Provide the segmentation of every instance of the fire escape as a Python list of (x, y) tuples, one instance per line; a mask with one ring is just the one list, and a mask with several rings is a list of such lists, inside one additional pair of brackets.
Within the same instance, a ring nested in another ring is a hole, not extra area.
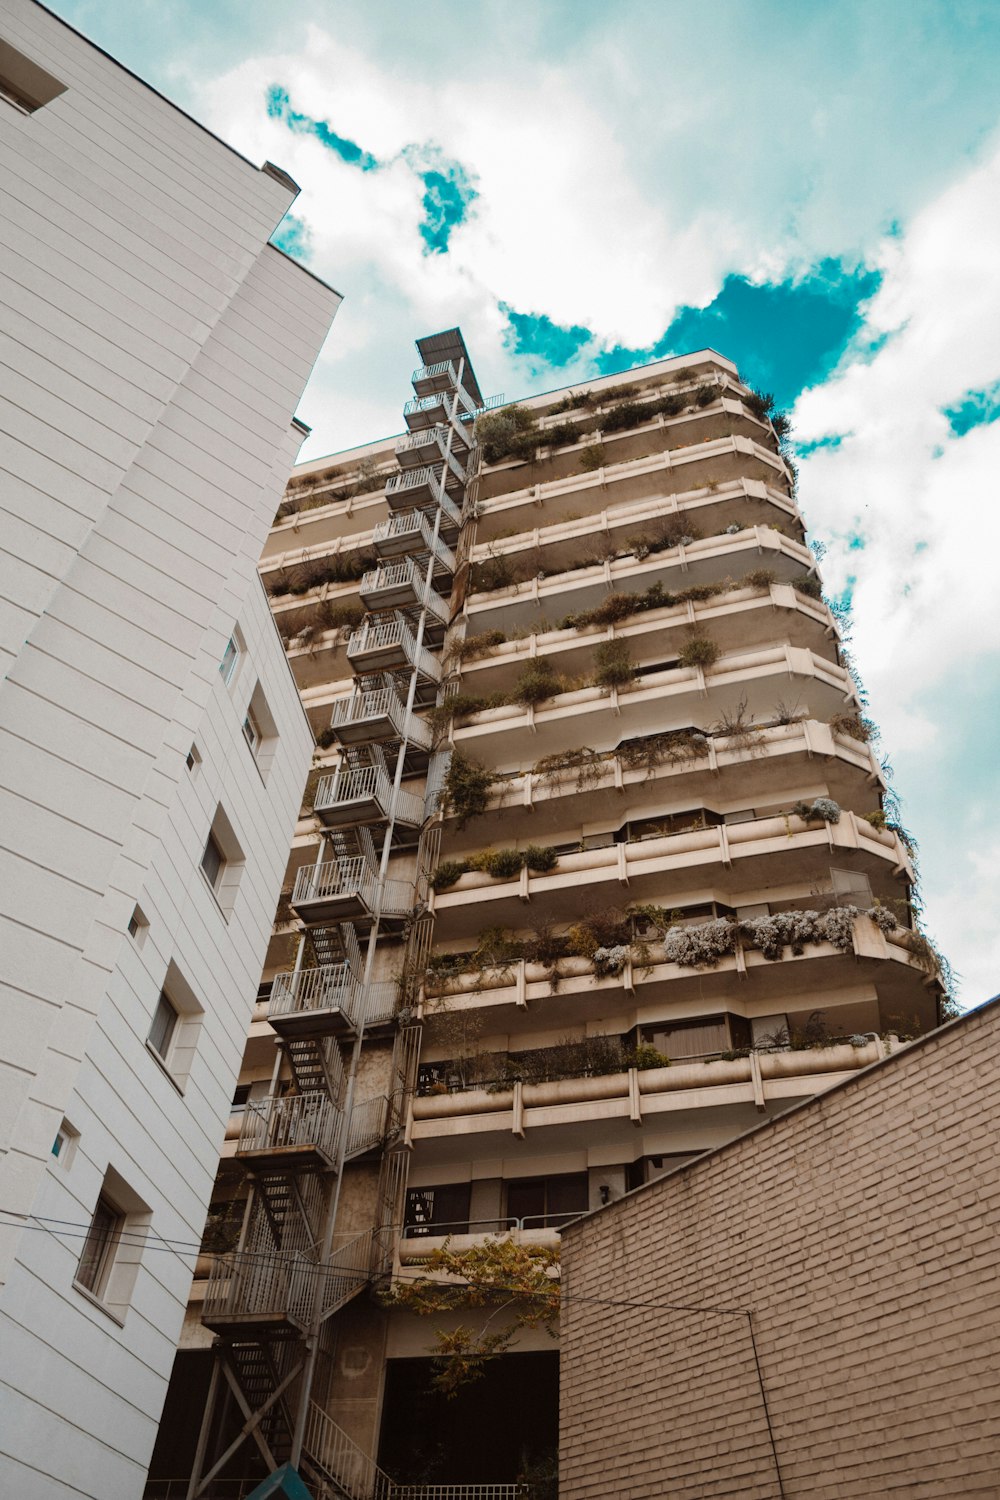
[[(247, 1106), (235, 1155), (250, 1188), (237, 1250), (216, 1258), (207, 1285), (202, 1322), (216, 1334), (212, 1380), (187, 1500), (223, 1494), (237, 1451), (252, 1442), (267, 1473), (290, 1462), (323, 1500), (418, 1499), (422, 1487), (396, 1485), (335, 1425), (322, 1399), (324, 1362), (332, 1352), (337, 1311), (392, 1270), (409, 1160), (401, 1136), (409, 1091), (415, 1086), (420, 1036), (405, 985), (381, 979), (380, 943), (404, 944), (404, 972), (415, 972), (429, 953), (431, 919), (424, 914), (427, 870), (433, 867), (439, 832), (426, 826), (436, 807), (447, 758), (433, 750), (431, 728), (419, 712), (435, 704), (442, 675), (440, 650), (450, 615), (474, 440), (473, 421), (484, 405), (457, 330), (417, 343), (427, 363), (413, 374), (414, 397), (403, 410), (408, 431), (395, 446), (398, 469), (384, 487), (389, 515), (373, 532), (378, 563), (361, 580), (360, 596), (367, 614), (346, 645), (353, 687), (334, 707), (331, 726), (339, 761), (316, 789), (312, 810), (322, 827), (314, 863), (299, 869), (290, 901), (302, 927), (294, 970), (273, 980), (268, 1015), (279, 1048), (269, 1096)], [(381, 1160), (376, 1215), (364, 1232), (348, 1237), (337, 1227), (345, 1166), (366, 1156)], [(390, 1083), (383, 1093), (365, 1098), (356, 1087), (365, 1037), (393, 1036)], [(390, 875), (396, 854), (416, 854), (416, 878)], [(219, 1411), (235, 1404), (243, 1421), (236, 1435), (221, 1426)], [(481, 1493), (497, 1500), (517, 1492), (516, 1486), (485, 1486)]]

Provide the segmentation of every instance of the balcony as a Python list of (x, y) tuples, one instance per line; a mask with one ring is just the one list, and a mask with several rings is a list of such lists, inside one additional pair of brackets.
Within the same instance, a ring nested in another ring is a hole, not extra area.
[(461, 507), (447, 494), (446, 481), (453, 485), (459, 477), (453, 473), (443, 474), (439, 464), (437, 468), (428, 466), (406, 469), (388, 479), (385, 488), (385, 500), (392, 513), (406, 512), (415, 507), (438, 506), (441, 510), (440, 534), (450, 543), (456, 539), (462, 523)]
[(541, 1082), (412, 1098), (409, 1138), (425, 1145), (423, 1160), (449, 1158), (448, 1142), (464, 1137), (463, 1151), (470, 1151), (469, 1136), (479, 1136), (476, 1152), (510, 1152), (503, 1140), (535, 1136), (536, 1150), (558, 1150), (561, 1142), (571, 1140), (580, 1125), (598, 1129), (602, 1146), (634, 1150), (634, 1130), (646, 1124), (698, 1127), (702, 1110), (723, 1111), (730, 1129), (751, 1128), (763, 1114), (778, 1114), (800, 1101), (830, 1089), (886, 1056), (885, 1044), (873, 1036), (860, 1045), (837, 1044), (797, 1051), (752, 1052), (745, 1058), (677, 1063), (665, 1068), (634, 1069), (603, 1076), (580, 1076)]
[(567, 957), (550, 966), (523, 960), (428, 981), (424, 1014), (431, 1017), (442, 1002), (448, 1013), (481, 1011), (491, 1034), (534, 1026), (552, 1032), (617, 1015), (622, 1031), (665, 1015), (703, 1014), (717, 1008), (745, 1016), (781, 1011), (810, 1013), (821, 995), (829, 998), (828, 1008), (844, 1018), (840, 1024), (863, 1030), (907, 1029), (912, 1019), (922, 1031), (938, 1024), (934, 981), (910, 947), (914, 935), (904, 928), (886, 937), (867, 916), (858, 916), (853, 923), (853, 954), (825, 940), (805, 944), (800, 954), (785, 948), (779, 958), (768, 958), (761, 950), (741, 944), (710, 967), (683, 965), (668, 959), (661, 939), (646, 944), (639, 962), (629, 958), (619, 974), (598, 974), (587, 957)]
[(411, 383), (417, 396), (422, 397), (440, 392), (453, 390), (458, 382), (458, 369), (452, 361), (445, 360), (420, 367), (414, 371), (411, 377)]
[(402, 669), (407, 666), (415, 667), (427, 682), (439, 682), (442, 674), (441, 662), (423, 646), (418, 647), (414, 631), (409, 622), (402, 614), (397, 614), (393, 619), (383, 620), (376, 618), (366, 619), (360, 628), (351, 633), (347, 647), (347, 656), (354, 671), (359, 674), (372, 674)]
[[(360, 601), (373, 612), (391, 609), (418, 608), (424, 606), (427, 577), (425, 570), (410, 556), (397, 561), (387, 563), (365, 573), (360, 583)], [(432, 589), (426, 597), (426, 606), (430, 620), (446, 625), (450, 617), (449, 603)]]
[(394, 981), (376, 981), (364, 986), (359, 976), (346, 961), (277, 975), (273, 982), (268, 1008), (268, 1020), (278, 1035), (291, 1037), (352, 1036), (361, 1025), (380, 1024), (395, 1014), (399, 988)]
[(594, 625), (537, 632), (485, 649), (483, 655), (461, 661), (462, 692), (488, 695), (512, 689), (520, 672), (535, 661), (550, 661), (555, 669), (577, 677), (591, 671), (594, 649), (604, 641), (617, 638), (628, 642), (636, 662), (679, 655), (691, 630), (710, 637), (723, 652), (769, 647), (782, 640), (808, 649), (833, 660), (835, 624), (826, 605), (796, 592), (792, 585), (776, 583), (760, 587), (736, 587), (714, 597), (636, 613), (611, 626)]
[(412, 830), (418, 830), (424, 821), (424, 804), (421, 798), (400, 788), (393, 803), (393, 781), (382, 766), (370, 766), (353, 769), (340, 766), (334, 773), (321, 779), (315, 793), (312, 812), (328, 827), (344, 828), (384, 824), (393, 816), (396, 822)]
[(628, 688), (605, 690), (593, 686), (558, 694), (537, 707), (510, 705), (471, 715), (451, 732), (455, 746), (493, 769), (518, 765), (528, 750), (535, 760), (582, 745), (605, 751), (627, 739), (738, 714), (742, 706), (746, 719), (766, 722), (772, 717), (776, 702), (791, 695), (805, 717), (828, 721), (834, 714), (856, 706), (850, 675), (842, 668), (801, 647), (779, 646), (762, 650), (721, 656), (712, 667), (675, 667), (644, 675)]
[(348, 1159), (355, 1159), (381, 1147), (384, 1142), (388, 1126), (390, 1101), (387, 1095), (378, 1095), (362, 1100), (353, 1106), (349, 1123), (346, 1155)]
[(319, 1092), (273, 1096), (259, 1102), (249, 1102), (245, 1108), (236, 1156), (248, 1168), (268, 1171), (325, 1170), (335, 1166), (343, 1116), (325, 1091)]
[(448, 831), (449, 857), (467, 847), (501, 845), (510, 835), (512, 818), (530, 814), (530, 822), (519, 825), (536, 843), (557, 842), (565, 835), (568, 818), (576, 828), (594, 824), (613, 808), (622, 819), (652, 815), (662, 810), (664, 802), (713, 805), (732, 808), (737, 793), (749, 806), (797, 795), (827, 795), (861, 813), (877, 811), (883, 777), (867, 745), (814, 719), (752, 730), (749, 743), (720, 733), (705, 736), (700, 748), (658, 761), (652, 753), (649, 763), (610, 751), (581, 768), (575, 765), (549, 772), (528, 771), (500, 780), (490, 789), (488, 806), (462, 836)]
[[(454, 434), (454, 428), (440, 426), (421, 431), (413, 432), (399, 439), (395, 446), (395, 455), (401, 469), (408, 470), (420, 469), (429, 466), (444, 466), (444, 479), (446, 487), (451, 482), (463, 487), (467, 481), (466, 469), (449, 444), (449, 436)], [(387, 501), (389, 497), (387, 484), (386, 491)]]
[(503, 1217), (473, 1221), (456, 1221), (452, 1223), (404, 1224), (398, 1247), (398, 1258), (402, 1266), (420, 1266), (436, 1250), (444, 1247), (446, 1243), (451, 1251), (458, 1254), (501, 1236), (515, 1245), (540, 1247), (557, 1251), (560, 1243), (560, 1227), (583, 1216), (579, 1212), (519, 1218)]
[(370, 922), (378, 915), (388, 919), (401, 920), (411, 916), (414, 902), (413, 887), (409, 882), (396, 879), (379, 880), (377, 873), (363, 854), (301, 868), (297, 874), (291, 900), (292, 906), (303, 921), (310, 924), (329, 924), (343, 921)]
[(477, 408), (472, 399), (461, 386), (456, 386), (450, 391), (441, 390), (422, 396), (416, 396), (405, 404), (403, 410), (404, 420), (410, 433), (452, 423), (467, 452), (471, 445), (463, 430), (463, 418), (474, 419)]
[(453, 577), (458, 567), (454, 552), (439, 537), (435, 541), (433, 518), (423, 511), (412, 510), (397, 513), (375, 527), (372, 536), (372, 546), (380, 558), (390, 560), (415, 553), (428, 553), (433, 556), (436, 570)]
[(524, 867), (514, 879), (497, 879), (476, 871), (462, 875), (455, 886), (430, 894), (430, 910), (436, 918), (435, 935), (442, 941), (472, 937), (487, 927), (518, 927), (527, 920), (523, 907), (536, 900), (543, 903), (546, 920), (571, 923), (583, 904), (614, 906), (624, 898), (633, 903), (681, 904), (682, 898), (694, 899), (724, 869), (728, 899), (732, 904), (756, 899), (756, 893), (780, 882), (800, 886), (828, 875), (831, 862), (868, 874), (873, 891), (888, 902), (896, 893), (895, 882), (901, 874), (913, 881), (912, 867), (897, 834), (875, 828), (849, 811), (842, 812), (838, 823), (808, 823), (794, 815), (757, 818), (750, 821), (696, 828), (683, 832), (560, 855), (557, 866), (549, 873), (533, 873)]
[(355, 687), (350, 696), (335, 702), (331, 722), (337, 741), (343, 745), (370, 744), (403, 739), (424, 750), (429, 750), (432, 740), (431, 730), (427, 723), (416, 715), (407, 713), (405, 701), (394, 684), (371, 690)]
[(583, 514), (600, 513), (610, 503), (617, 505), (672, 496), (680, 497), (697, 491), (710, 495), (751, 482), (779, 492), (787, 474), (784, 463), (774, 452), (744, 436), (699, 443), (585, 471), (577, 467), (571, 474), (515, 489), (510, 488), (511, 472), (497, 471), (477, 503), (481, 522), (477, 540), (485, 541), (518, 519), (508, 513), (530, 506), (542, 508), (546, 525), (571, 521)]
[(520, 521), (524, 529), (495, 536), (490, 507), (481, 504), (476, 543), (471, 552), (472, 562), (504, 557), (527, 578), (540, 562), (549, 572), (574, 569), (593, 559), (596, 547), (625, 554), (633, 542), (654, 540), (668, 528), (700, 535), (721, 535), (733, 526), (743, 529), (755, 524), (798, 531), (801, 522), (795, 504), (789, 497), (758, 481), (742, 480), (712, 490), (698, 489), (678, 495), (655, 495), (651, 498), (613, 505), (560, 522), (532, 525), (539, 517), (529, 491), (522, 516), (505, 514), (505, 521)]
[(754, 526), (736, 534), (705, 537), (640, 557), (631, 554), (544, 577), (536, 575), (521, 582), (469, 594), (466, 605), (470, 634), (496, 629), (526, 628), (541, 615), (553, 621), (595, 607), (608, 592), (640, 593), (658, 583), (668, 592), (715, 582), (727, 575), (737, 579), (747, 572), (765, 566), (774, 573), (776, 582), (791, 583), (814, 570), (814, 558), (807, 547), (767, 526)]
[(316, 1284), (317, 1266), (303, 1256), (292, 1256), (233, 1253), (215, 1257), (205, 1287), (201, 1322), (218, 1333), (239, 1331), (245, 1334), (303, 1332), (311, 1315)]

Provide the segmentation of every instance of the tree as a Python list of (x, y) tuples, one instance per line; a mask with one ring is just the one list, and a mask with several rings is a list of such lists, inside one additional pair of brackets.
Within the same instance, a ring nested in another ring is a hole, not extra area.
[(558, 1249), (516, 1243), (512, 1238), (497, 1236), (461, 1251), (451, 1249), (450, 1240), (429, 1254), (424, 1274), (412, 1280), (400, 1280), (380, 1297), (385, 1305), (405, 1308), (421, 1317), (464, 1309), (489, 1309), (489, 1313), (478, 1329), (463, 1324), (453, 1329), (436, 1328), (434, 1386), (452, 1398), (461, 1386), (484, 1375), (487, 1362), (508, 1351), (520, 1329), (542, 1327), (555, 1339), (559, 1308)]

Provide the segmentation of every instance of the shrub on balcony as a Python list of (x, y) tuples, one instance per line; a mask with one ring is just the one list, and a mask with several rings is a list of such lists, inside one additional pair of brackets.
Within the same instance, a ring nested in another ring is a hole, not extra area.
[(828, 722), (832, 732), (846, 735), (861, 742), (868, 742), (874, 738), (876, 732), (874, 724), (868, 719), (857, 713), (841, 712), (832, 716)]
[(536, 420), (534, 414), (526, 408), (516, 405), (511, 405), (479, 417), (475, 424), (475, 438), (482, 451), (482, 457), (487, 464), (494, 464), (513, 458), (528, 461), (534, 458), (537, 450)]
[(451, 888), (470, 868), (469, 862), (462, 860), (454, 860), (440, 862), (430, 879), (431, 888), (436, 892)]
[(636, 1045), (634, 1056), (634, 1065), (639, 1071), (662, 1068), (670, 1066), (670, 1059), (650, 1043), (641, 1042)]
[(690, 404), (699, 409), (712, 403), (720, 398), (720, 392), (715, 385), (706, 383), (697, 387), (689, 398)]
[(577, 791), (599, 781), (605, 756), (589, 747), (580, 747), (561, 752), (557, 752), (542, 758), (532, 766), (532, 773), (547, 785), (554, 786), (575, 776)]
[(508, 702), (522, 706), (539, 706), (560, 691), (559, 681), (549, 663), (543, 659), (535, 662), (523, 669), (512, 689)]
[(460, 662), (481, 658), (508, 640), (506, 635), (501, 629), (495, 629), (468, 636), (450, 648), (449, 655)]
[(707, 637), (693, 637), (688, 640), (680, 653), (678, 660), (679, 666), (685, 668), (697, 666), (703, 668), (710, 667), (720, 658), (720, 649), (716, 642)]
[(593, 407), (597, 401), (595, 395), (587, 390), (582, 392), (571, 392), (552, 408), (552, 414), (557, 415), (572, 411)]
[(525, 861), (523, 852), (512, 848), (484, 850), (470, 857), (468, 863), (470, 868), (483, 872), (496, 879), (510, 879), (519, 874)]
[(714, 966), (723, 957), (735, 952), (739, 937), (738, 926), (724, 918), (712, 920), (696, 926), (670, 927), (664, 936), (664, 945), (666, 960), (685, 967)]
[(457, 829), (464, 829), (469, 820), (484, 813), (488, 806), (490, 789), (497, 780), (497, 775), (479, 762), (455, 750), (451, 757), (442, 792), (443, 805), (447, 812), (457, 816)]
[(679, 764), (705, 754), (707, 749), (707, 736), (701, 731), (690, 727), (625, 741), (618, 747), (617, 754), (623, 766), (628, 769), (644, 768), (650, 777), (661, 764)]
[(562, 422), (554, 425), (541, 433), (541, 440), (553, 448), (576, 443), (581, 435), (580, 431), (573, 422)]
[(523, 860), (529, 871), (536, 873), (547, 873), (553, 869), (558, 862), (558, 854), (556, 850), (547, 846), (528, 845), (524, 852)]
[(359, 601), (340, 601), (327, 599), (319, 602), (315, 609), (315, 619), (325, 629), (355, 629), (362, 621), (366, 613)]
[(822, 585), (820, 580), (816, 575), (809, 574), (794, 580), (793, 585), (796, 591), (807, 597), (818, 600), (822, 599)]
[(507, 587), (518, 580), (514, 577), (514, 564), (510, 556), (500, 553), (476, 562), (471, 565), (469, 576), (469, 593), (490, 592)]
[(597, 947), (591, 956), (595, 975), (599, 977), (617, 976), (623, 971), (630, 955), (630, 947), (626, 944), (620, 944), (609, 947)]
[(602, 467), (607, 460), (603, 444), (597, 443), (584, 447), (579, 456), (579, 464), (581, 469), (586, 472), (592, 472)]
[(742, 585), (749, 588), (767, 589), (777, 581), (777, 575), (773, 569), (759, 568), (748, 571), (741, 581)]
[(808, 822), (821, 821), (833, 824), (840, 822), (841, 810), (839, 804), (831, 798), (820, 796), (814, 799), (811, 803), (804, 801), (797, 802), (791, 810), (793, 814)]
[(595, 651), (595, 664), (594, 685), (608, 690), (629, 685), (637, 677), (636, 667), (632, 659), (628, 644), (625, 640), (614, 639), (599, 644)]

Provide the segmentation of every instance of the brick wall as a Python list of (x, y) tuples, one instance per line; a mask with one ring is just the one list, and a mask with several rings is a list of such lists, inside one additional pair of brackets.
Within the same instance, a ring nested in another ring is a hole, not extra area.
[(561, 1382), (561, 1500), (811, 1497), (1000, 1497), (1000, 1141), (1000, 1002), (993, 1002), (839, 1087), (591, 1217), (564, 1234)]

